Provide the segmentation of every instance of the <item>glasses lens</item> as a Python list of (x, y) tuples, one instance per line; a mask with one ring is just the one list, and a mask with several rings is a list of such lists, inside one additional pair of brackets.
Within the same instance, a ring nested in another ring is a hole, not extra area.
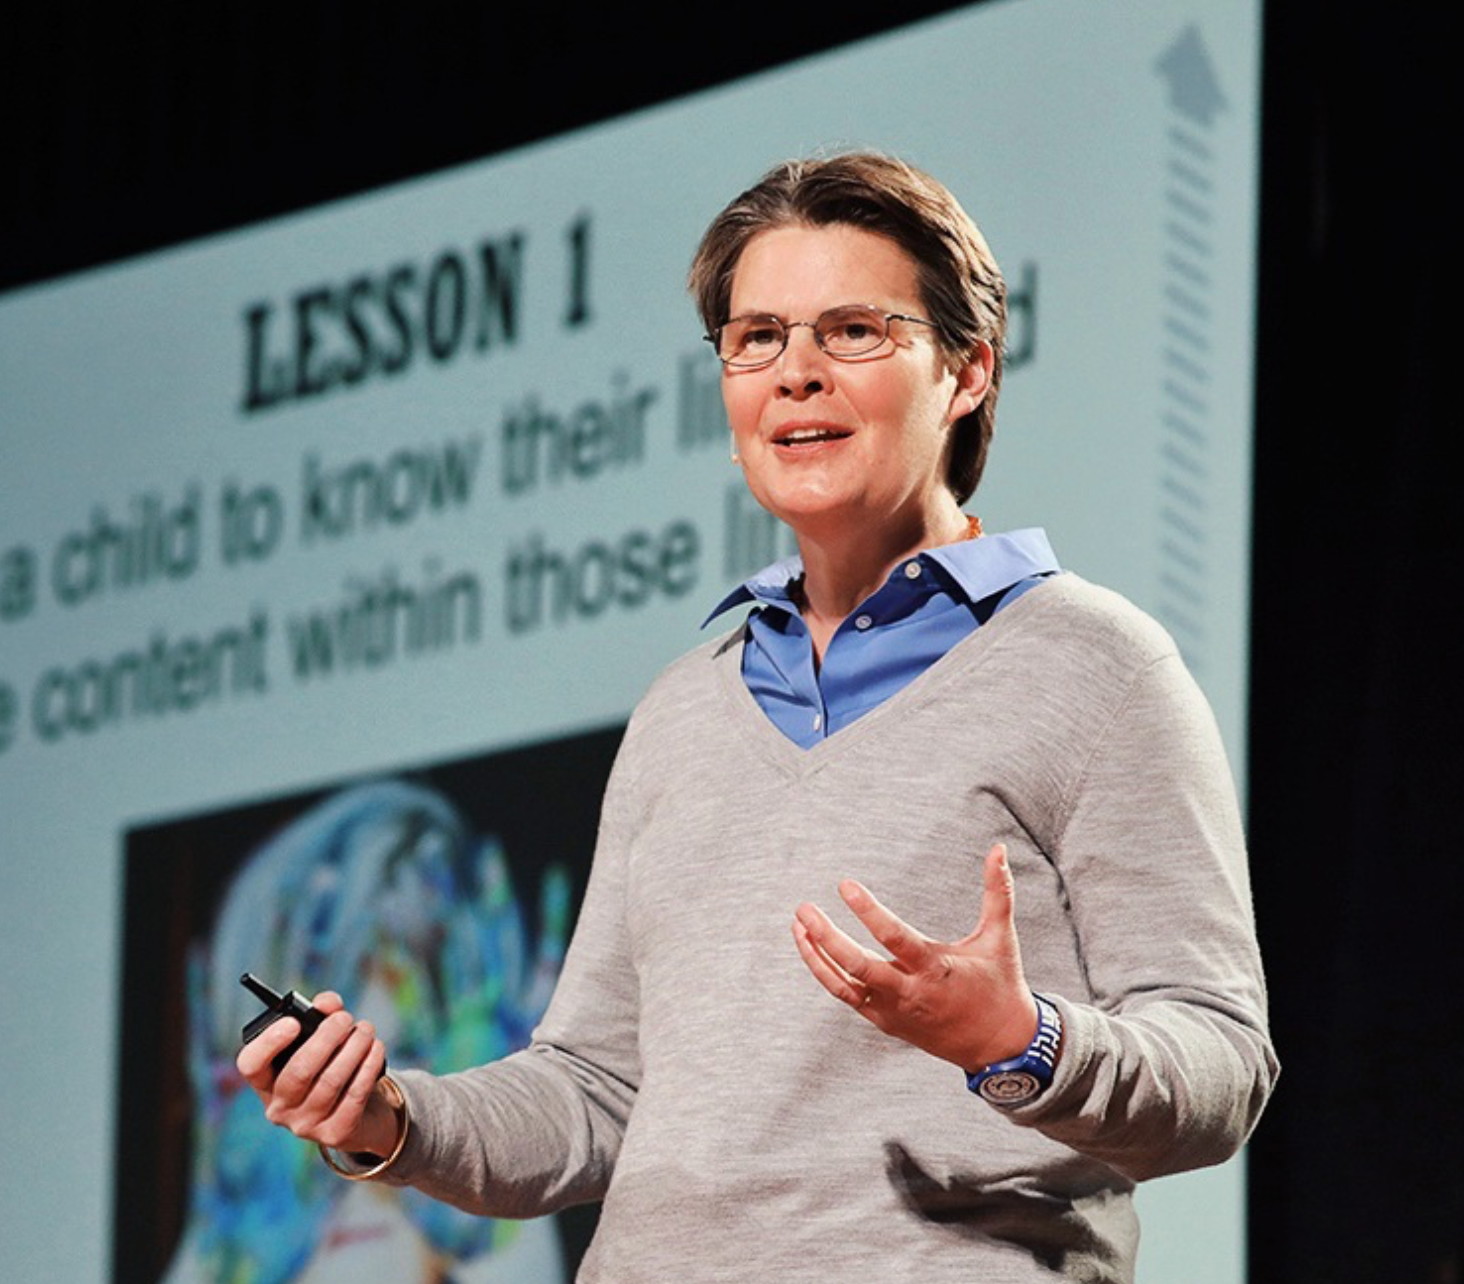
[(749, 316), (732, 319), (721, 328), (717, 349), (718, 356), (730, 366), (755, 366), (769, 363), (779, 355), (786, 341), (786, 332), (782, 322), (772, 316)]
[(816, 324), (818, 340), (823, 349), (835, 357), (848, 357), (860, 355), (873, 350), (883, 343), (888, 333), (886, 320), (882, 314), (870, 308), (859, 306), (846, 306), (829, 310), (821, 315)]

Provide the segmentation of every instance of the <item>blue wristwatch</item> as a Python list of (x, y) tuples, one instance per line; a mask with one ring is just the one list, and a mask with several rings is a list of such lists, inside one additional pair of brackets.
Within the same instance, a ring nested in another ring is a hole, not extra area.
[(1042, 996), (1034, 994), (1038, 1015), (1038, 1028), (1028, 1048), (1018, 1057), (994, 1063), (967, 1075), (967, 1087), (993, 1105), (1011, 1107), (1031, 1101), (1049, 1086), (1054, 1076), (1062, 1035), (1062, 1019), (1056, 1007)]

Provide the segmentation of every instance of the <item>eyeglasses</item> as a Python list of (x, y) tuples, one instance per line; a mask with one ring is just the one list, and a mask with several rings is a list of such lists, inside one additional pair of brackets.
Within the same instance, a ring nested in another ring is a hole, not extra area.
[(785, 351), (792, 329), (802, 325), (812, 329), (816, 343), (823, 352), (838, 360), (850, 360), (869, 354), (881, 346), (889, 336), (889, 322), (902, 321), (938, 328), (934, 322), (919, 317), (883, 312), (869, 305), (846, 305), (825, 310), (815, 321), (786, 321), (769, 314), (754, 314), (731, 319), (705, 338), (714, 345), (718, 357), (725, 366), (738, 369), (755, 369), (771, 364)]

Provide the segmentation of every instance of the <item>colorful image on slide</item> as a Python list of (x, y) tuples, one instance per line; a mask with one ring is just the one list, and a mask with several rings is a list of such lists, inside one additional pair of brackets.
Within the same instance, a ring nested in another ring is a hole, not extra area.
[(585, 1214), (522, 1223), (471, 1216), (408, 1190), (344, 1181), (327, 1171), (313, 1146), (272, 1125), (233, 1066), (242, 1028), (262, 1007), (238, 980), (248, 970), (281, 991), (339, 990), (353, 1012), (376, 1023), (394, 1066), (450, 1073), (524, 1048), (552, 993), (588, 870), (601, 794), (621, 731), (612, 730), (136, 828), (127, 833), (119, 1125), (116, 1160), (114, 1278), (117, 1284), (307, 1284), (366, 1279), (464, 1284), (557, 1284), (571, 1276), (593, 1221)]

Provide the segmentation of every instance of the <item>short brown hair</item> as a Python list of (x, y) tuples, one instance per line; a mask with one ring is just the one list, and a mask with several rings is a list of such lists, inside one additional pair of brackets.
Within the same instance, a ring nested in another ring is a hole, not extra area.
[(990, 343), (995, 357), (989, 389), (977, 409), (956, 424), (947, 463), (946, 483), (960, 504), (973, 494), (981, 477), (994, 429), (995, 405), (1000, 385), (1006, 324), (1006, 287), (1002, 274), (980, 231), (953, 196), (938, 180), (898, 159), (873, 152), (853, 152), (826, 158), (791, 160), (774, 167), (759, 182), (729, 203), (707, 229), (693, 259), (688, 285), (709, 334), (727, 321), (733, 277), (742, 252), (757, 233), (790, 224), (849, 225), (888, 237), (913, 259), (922, 303), (936, 326), (941, 346), (953, 364), (968, 362), (981, 339)]

